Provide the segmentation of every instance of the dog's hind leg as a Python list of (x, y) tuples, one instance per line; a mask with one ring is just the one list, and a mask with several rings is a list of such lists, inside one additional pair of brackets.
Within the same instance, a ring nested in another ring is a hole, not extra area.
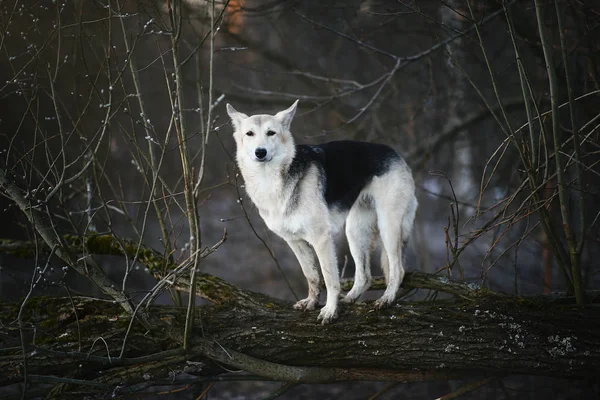
[(294, 308), (300, 310), (313, 310), (317, 305), (320, 292), (320, 278), (318, 270), (318, 263), (316, 255), (314, 251), (306, 241), (302, 240), (289, 240), (288, 244), (296, 256), (300, 264), (308, 283), (308, 297), (295, 303)]
[(403, 262), (404, 242), (408, 240), (414, 222), (415, 214), (418, 204), (414, 194), (415, 190), (414, 182), (407, 166), (402, 162), (392, 167), (388, 173), (374, 180), (372, 192), (377, 216), (377, 224), (383, 247), (382, 256), (387, 255), (388, 263), (382, 262), (382, 267), (386, 272), (386, 265), (388, 271), (386, 278), (387, 287), (382, 297), (375, 302), (375, 308), (377, 309), (391, 305), (395, 300), (399, 287), (403, 280), (405, 273)]
[(391, 305), (394, 301), (399, 287), (404, 277), (405, 272), (403, 266), (401, 226), (398, 222), (401, 218), (394, 218), (394, 213), (390, 213), (393, 215), (381, 215), (378, 211), (378, 223), (383, 246), (387, 255), (389, 264), (389, 275), (387, 281), (387, 286), (383, 295), (375, 303), (375, 308), (378, 309)]
[(355, 277), (353, 287), (343, 299), (342, 301), (346, 303), (353, 303), (370, 287), (372, 282), (370, 266), (370, 252), (375, 234), (377, 217), (374, 209), (369, 205), (363, 204), (359, 199), (351, 209), (346, 220), (346, 234), (351, 254), (355, 264)]
[[(376, 310), (390, 305), (394, 302), (400, 285), (403, 280), (405, 273), (403, 262), (404, 241), (408, 239), (416, 208), (416, 201), (410, 189), (411, 185), (401, 185), (403, 179), (396, 179), (391, 184), (387, 179), (379, 183), (389, 183), (388, 185), (379, 185), (375, 191), (375, 205), (377, 216), (377, 223), (383, 247), (383, 254), (387, 255), (388, 263), (387, 267), (388, 271), (386, 280), (387, 286), (382, 296), (375, 303)], [(384, 273), (387, 265), (383, 263)], [(390, 175), (391, 179), (395, 175)]]

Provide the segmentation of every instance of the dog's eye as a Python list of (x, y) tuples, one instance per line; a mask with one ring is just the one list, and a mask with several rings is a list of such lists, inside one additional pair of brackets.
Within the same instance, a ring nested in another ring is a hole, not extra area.
[(276, 134), (277, 133), (271, 130), (270, 130), (268, 131), (267, 132), (267, 136), (272, 136)]
[(254, 132), (253, 131), (249, 131), (245, 134), (248, 136), (254, 136)]

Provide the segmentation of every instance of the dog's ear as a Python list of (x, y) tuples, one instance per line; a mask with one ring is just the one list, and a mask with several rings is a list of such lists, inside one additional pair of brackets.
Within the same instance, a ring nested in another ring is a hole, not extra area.
[(240, 128), (242, 120), (248, 118), (246, 114), (239, 112), (232, 106), (228, 103), (226, 106), (227, 112), (229, 116), (231, 119), (235, 131), (238, 131)]
[(291, 124), (292, 121), (296, 111), (298, 102), (300, 100), (296, 100), (289, 108), (276, 114), (275, 117), (277, 119), (281, 122), (283, 129), (289, 131)]

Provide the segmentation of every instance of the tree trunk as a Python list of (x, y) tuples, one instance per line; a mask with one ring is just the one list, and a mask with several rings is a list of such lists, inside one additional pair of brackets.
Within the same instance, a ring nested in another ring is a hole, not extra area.
[[(377, 380), (416, 381), (473, 376), (500, 376), (510, 374), (528, 374), (575, 378), (596, 379), (600, 362), (600, 312), (594, 305), (583, 308), (536, 299), (507, 297), (435, 276), (414, 273), (406, 276), (405, 285), (446, 286), (459, 295), (454, 299), (431, 302), (401, 303), (387, 310), (374, 311), (368, 303), (343, 307), (338, 320), (332, 325), (322, 326), (316, 322), (318, 311), (302, 312), (294, 310), (289, 303), (237, 288), (218, 278), (201, 273), (197, 291), (217, 304), (197, 307), (195, 331), (192, 347), (184, 352), (181, 348), (185, 309), (168, 306), (153, 306), (147, 311), (155, 328), (147, 332), (137, 320), (127, 335), (130, 319), (118, 305), (105, 301), (74, 298), (31, 298), (23, 311), (23, 344), (20, 338), (17, 320), (20, 304), (0, 304), (0, 317), (4, 350), (0, 350), (0, 388), (27, 381), (31, 391), (39, 390), (49, 397), (64, 398), (82, 398), (82, 394), (117, 394), (131, 393), (152, 385), (177, 383), (179, 379), (219, 379), (215, 376), (224, 372), (223, 365), (244, 370), (267, 379), (297, 382), (331, 382), (349, 380)], [(123, 358), (118, 358), (126, 334), (127, 341)], [(38, 383), (55, 383), (51, 391)]]

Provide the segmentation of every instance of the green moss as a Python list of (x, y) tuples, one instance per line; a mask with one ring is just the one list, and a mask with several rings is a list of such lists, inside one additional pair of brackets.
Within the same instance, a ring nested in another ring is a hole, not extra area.
[(43, 328), (48, 330), (56, 328), (59, 325), (57, 320), (53, 318), (48, 318), (43, 321), (41, 321), (39, 325)]
[(8, 308), (9, 309), (4, 308), (2, 313), (0, 313), (0, 322), (5, 325), (8, 325), (17, 319), (18, 315), (18, 305), (13, 303), (12, 307)]
[[(62, 238), (65, 245), (75, 253), (81, 254), (83, 252), (98, 255), (110, 255), (123, 256), (127, 255), (130, 259), (136, 256), (138, 262), (147, 266), (151, 273), (156, 276), (161, 276), (177, 267), (177, 264), (173, 261), (171, 257), (166, 257), (161, 253), (153, 249), (143, 245), (139, 246), (137, 241), (124, 239), (120, 240), (111, 235), (96, 235), (81, 237), (83, 236), (72, 234), (66, 234)], [(0, 239), (0, 252), (22, 258), (34, 258), (36, 254), (36, 248), (32, 242), (7, 239)], [(49, 252), (49, 248), (45, 246), (44, 251)]]
[(224, 300), (226, 300), (222, 297), (227, 295), (226, 291), (219, 287), (218, 287), (211, 283), (206, 281), (205, 277), (201, 277), (198, 288), (202, 294), (206, 297), (210, 299), (216, 299), (221, 298)]
[[(38, 296), (40, 297), (30, 297), (27, 301), (23, 309), (21, 316), (22, 321), (28, 326), (31, 324), (36, 325), (40, 328), (36, 337), (36, 343), (41, 344), (47, 344), (56, 342), (55, 334), (65, 333), (56, 331), (62, 326), (66, 325), (74, 319), (74, 315), (70, 304), (65, 304), (64, 299)], [(19, 302), (8, 305), (3, 305), (3, 311), (0, 319), (2, 323), (12, 327), (16, 325), (21, 305), (25, 299), (23, 297)], [(52, 332), (52, 334), (46, 336), (45, 332)]]
[(26, 259), (35, 257), (35, 246), (30, 242), (26, 242), (17, 240), (5, 239), (0, 239), (0, 248), (4, 254), (9, 254), (16, 257)]
[(516, 297), (512, 298), (512, 300), (522, 307), (531, 308), (539, 308), (547, 304), (540, 299), (533, 298), (529, 297), (525, 297), (519, 296), (520, 297)]
[(110, 255), (125, 255), (132, 257), (137, 256), (137, 260), (142, 264), (146, 265), (154, 275), (163, 273), (167, 270), (175, 269), (175, 264), (164, 258), (162, 254), (155, 250), (142, 245), (138, 247), (138, 242), (131, 240), (123, 240), (119, 241), (111, 235), (97, 235), (85, 237), (85, 242), (82, 242), (82, 237), (75, 235), (65, 235), (64, 238), (66, 244), (77, 252), (84, 247), (91, 253), (95, 254)]
[(474, 291), (474, 297), (478, 298), (491, 297), (497, 297), (500, 295), (497, 293), (492, 291), (486, 287), (481, 287)]
[(57, 318), (62, 310), (62, 301), (56, 298), (40, 296), (35, 296), (29, 298), (25, 306), (23, 316), (22, 314), (23, 319), (29, 319), (34, 317), (39, 318), (51, 319)]
[(199, 274), (197, 277), (197, 282), (198, 288), (203, 295), (209, 299), (220, 303), (224, 303), (239, 300), (241, 294), (238, 288), (229, 284), (220, 278), (206, 274)]

